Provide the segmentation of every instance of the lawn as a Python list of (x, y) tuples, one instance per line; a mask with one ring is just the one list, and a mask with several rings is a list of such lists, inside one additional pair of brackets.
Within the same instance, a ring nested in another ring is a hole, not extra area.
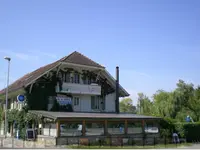
[(67, 146), (67, 148), (78, 149), (153, 149), (157, 148), (155, 149), (164, 148), (181, 148), (186, 146), (190, 146), (193, 144), (189, 143), (184, 143), (180, 144), (160, 144), (153, 146), (155, 145), (151, 146), (134, 146), (136, 145), (130, 146), (93, 146), (75, 145)]

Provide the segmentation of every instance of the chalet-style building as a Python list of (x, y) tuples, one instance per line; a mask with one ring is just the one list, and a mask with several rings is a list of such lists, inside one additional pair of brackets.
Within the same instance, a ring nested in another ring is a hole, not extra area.
[[(56, 140), (56, 144), (64, 144), (62, 141), (67, 137), (83, 137), (106, 136), (110, 135), (115, 136), (128, 136), (142, 135), (144, 132), (149, 133), (151, 130), (144, 127), (148, 127), (148, 123), (152, 127), (157, 126), (157, 122), (160, 118), (148, 116), (144, 116), (133, 114), (121, 114), (119, 111), (119, 98), (129, 96), (129, 94), (119, 83), (119, 68), (116, 66), (116, 79), (107, 71), (105, 67), (93, 61), (80, 53), (75, 51), (69, 55), (57, 61), (47, 65), (25, 75), (13, 83), (9, 86), (8, 105), (8, 109), (21, 109), (24, 105), (28, 105), (29, 113), (42, 116), (43, 117), (53, 121), (51, 123), (39, 124), (37, 128), (42, 128), (42, 135), (54, 138)], [(26, 104), (18, 103), (16, 97), (20, 94), (26, 95)], [(0, 99), (5, 99), (5, 88), (0, 93)], [(158, 129), (152, 131), (156, 131), (157, 134)]]

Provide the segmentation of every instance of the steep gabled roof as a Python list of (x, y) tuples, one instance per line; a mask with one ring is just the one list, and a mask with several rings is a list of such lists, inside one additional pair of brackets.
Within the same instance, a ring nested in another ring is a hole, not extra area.
[[(62, 62), (77, 64), (91, 66), (100, 68), (104, 68), (104, 67), (97, 63), (87, 57), (76, 51), (69, 55), (64, 57), (57, 61), (42, 67), (32, 72), (25, 75), (19, 79), (17, 80), (9, 86), (9, 92), (17, 90), (25, 86), (34, 80), (39, 76), (45, 73), (46, 72), (51, 70), (57, 66)], [(5, 89), (4, 89), (0, 91), (0, 94), (4, 94), (5, 93)]]
[[(58, 65), (59, 62), (57, 60), (56, 62), (49, 64), (45, 66), (41, 67), (38, 69), (30, 73), (28, 73), (14, 82), (9, 86), (9, 92), (15, 91), (19, 89), (20, 89), (26, 85), (30, 82), (32, 81), (40, 75), (44, 73)], [(4, 89), (0, 91), (0, 94), (4, 94), (5, 93), (5, 89)]]
[[(58, 60), (57, 61), (42, 67), (32, 72), (25, 75), (19, 79), (17, 80), (9, 86), (9, 92), (15, 91), (27, 86), (31, 84), (31, 82), (35, 81), (36, 80), (41, 76), (45, 74), (46, 72), (50, 71), (55, 68), (57, 67), (63, 62), (75, 64), (90, 66), (105, 69), (105, 67), (95, 62), (87, 57), (76, 51), (69, 55), (62, 58)], [(0, 91), (0, 94), (5, 94), (5, 89), (4, 89)], [(119, 87), (127, 94), (125, 95), (129, 95), (121, 86)]]
[(95, 62), (89, 58), (80, 53), (76, 51), (72, 53), (66, 57), (65, 56), (62, 60), (62, 62), (72, 63), (77, 64), (90, 66), (102, 68), (106, 68), (104, 67), (99, 64)]

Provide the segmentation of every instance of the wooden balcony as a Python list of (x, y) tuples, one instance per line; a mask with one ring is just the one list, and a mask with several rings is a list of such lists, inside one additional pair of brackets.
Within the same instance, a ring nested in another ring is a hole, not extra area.
[(59, 93), (65, 93), (80, 94), (96, 95), (101, 95), (101, 86), (96, 84), (92, 84), (88, 85), (84, 84), (66, 83), (64, 82), (62, 85), (62, 90), (60, 91), (58, 84), (56, 87), (56, 92)]

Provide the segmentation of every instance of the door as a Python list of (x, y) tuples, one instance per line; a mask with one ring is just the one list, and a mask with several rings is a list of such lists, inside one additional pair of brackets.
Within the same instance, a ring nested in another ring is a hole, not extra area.
[(80, 106), (80, 98), (78, 97), (73, 97), (73, 110), (76, 111), (81, 111)]

